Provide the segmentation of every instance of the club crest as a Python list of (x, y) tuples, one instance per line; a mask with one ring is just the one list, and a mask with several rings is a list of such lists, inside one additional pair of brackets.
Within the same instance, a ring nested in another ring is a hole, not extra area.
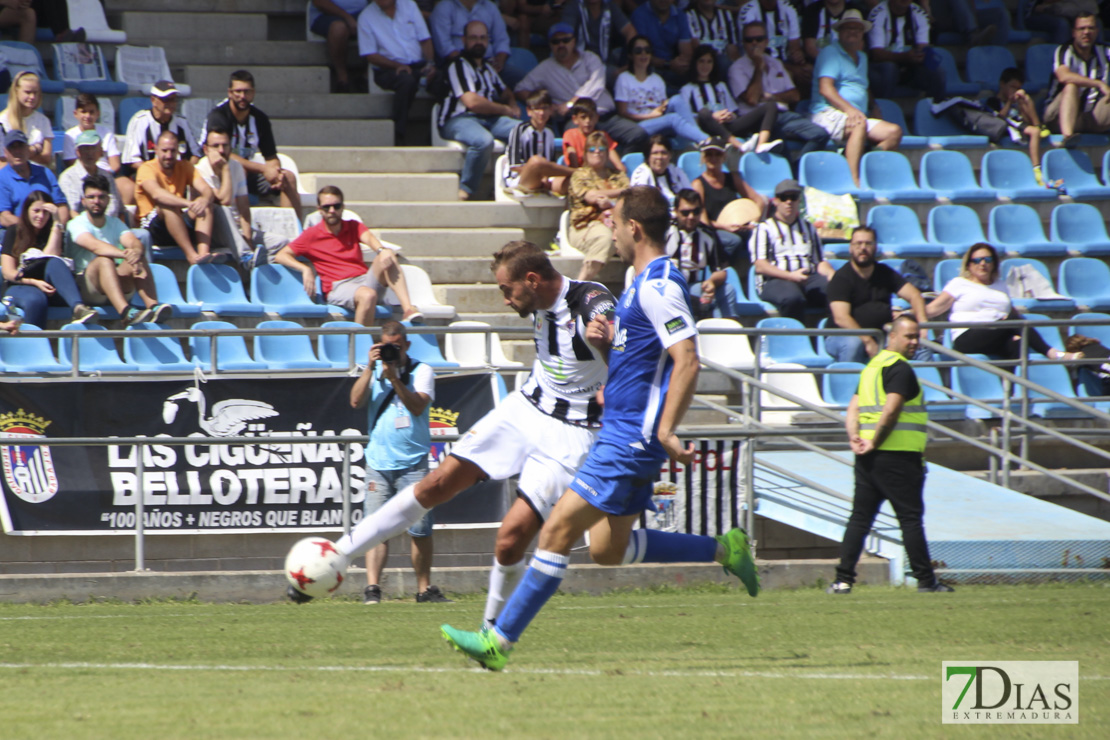
[(42, 503), (53, 497), (60, 490), (49, 447), (42, 445), (22, 445), (17, 442), (21, 439), (37, 439), (46, 437), (44, 433), (50, 421), (20, 409), (15, 413), (0, 414), (0, 438), (14, 442), (0, 446), (0, 458), (7, 487), (18, 497), (30, 503)]

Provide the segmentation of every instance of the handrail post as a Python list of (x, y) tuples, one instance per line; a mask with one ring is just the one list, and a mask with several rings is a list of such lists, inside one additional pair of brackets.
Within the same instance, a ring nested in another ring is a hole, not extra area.
[[(1037, 330), (1031, 328), (1028, 323), (1022, 324), (1020, 347), (1020, 375), (1025, 380), (1029, 381), (1029, 360), (1028, 356), (1029, 346), (1029, 332)], [(1023, 421), (1030, 417), (1031, 407), (1028, 387), (1024, 382), (1021, 386), (1021, 417)], [(1032, 433), (1031, 427), (1023, 423), (1023, 432), (1020, 444), (1020, 455), (1022, 459), (1027, 459)]]
[(145, 444), (137, 444), (134, 449), (136, 457), (135, 469), (136, 473), (136, 490), (135, 513), (136, 517), (135, 528), (135, 572), (145, 571), (145, 551), (144, 514), (145, 501), (144, 468), (144, 462)]
[(1012, 451), (1012, 419), (1013, 415), (1008, 405), (1008, 400), (1012, 391), (1012, 384), (1008, 377), (1003, 377), (1003, 410), (1002, 441), (1003, 451), (1002, 484), (1004, 488), (1010, 489), (1010, 474), (1012, 463), (1011, 459)]
[(758, 544), (754, 538), (754, 529), (755, 517), (754, 513), (755, 503), (754, 470), (754, 455), (755, 437), (749, 437), (743, 442), (744, 450), (742, 457), (744, 477), (745, 522), (744, 527), (749, 536), (749, 543), (754, 558)]
[(356, 339), (357, 335), (354, 329), (348, 332), (348, 368), (353, 369), (356, 364)]
[(74, 378), (79, 377), (79, 356), (80, 354), (78, 336), (72, 336), (71, 353), (71, 371), (70, 376)]
[(213, 375), (218, 374), (218, 334), (213, 333), (210, 338), (210, 359), (211, 371)]
[[(999, 461), (997, 455), (989, 455), (989, 482), (996, 485), (998, 484)], [(989, 431), (989, 441), (992, 446), (997, 447), (998, 443), (998, 427), (992, 427)]]
[[(761, 364), (761, 360), (763, 337), (760, 333), (755, 336), (755, 347), (753, 348), (754, 360), (754, 364), (753, 375), (756, 380), (762, 381)], [(761, 394), (757, 388), (752, 388), (751, 418), (762, 423)]]
[(343, 527), (345, 535), (349, 535), (351, 530), (351, 522), (352, 510), (350, 476), (351, 475), (350, 452), (350, 444), (346, 444), (344, 450), (342, 470), (343, 512)]

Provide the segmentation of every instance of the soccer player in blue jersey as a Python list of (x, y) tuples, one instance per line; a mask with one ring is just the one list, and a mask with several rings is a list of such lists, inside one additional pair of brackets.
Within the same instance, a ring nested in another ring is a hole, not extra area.
[(667, 457), (686, 464), (693, 460), (694, 444), (684, 447), (675, 433), (695, 393), (699, 364), (695, 341), (696, 333), (684, 276), (665, 255), (664, 244), (671, 217), (668, 203), (657, 189), (641, 185), (623, 190), (613, 211), (614, 237), (620, 258), (633, 265), (636, 276), (615, 308), (602, 429), (583, 466), (556, 505), (543, 529), (529, 568), (493, 626), (471, 633), (442, 625), (442, 636), (456, 649), (491, 670), (500, 670), (526, 627), (558, 588), (566, 572), (571, 546), (589, 530), (591, 555), (596, 562), (612, 565), (637, 562), (718, 562), (741, 579), (752, 597), (759, 593), (759, 580), (745, 531), (737, 528), (718, 538), (633, 528), (642, 511), (652, 507), (653, 481)]

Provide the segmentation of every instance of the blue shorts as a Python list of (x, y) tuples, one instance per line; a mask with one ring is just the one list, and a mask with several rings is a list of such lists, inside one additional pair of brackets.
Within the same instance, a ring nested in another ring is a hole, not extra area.
[(326, 38), (330, 27), (334, 22), (345, 23), (344, 19), (338, 16), (326, 14), (322, 14), (313, 21), (310, 27), (313, 33)]
[(662, 464), (661, 460), (645, 457), (642, 452), (622, 445), (599, 441), (592, 448), (586, 460), (570, 484), (570, 488), (594, 507), (606, 513), (618, 516), (637, 514), (645, 510), (656, 511), (652, 499), (654, 482)]
[[(369, 467), (366, 468), (367, 491), (364, 502), (364, 515), (368, 516), (378, 510), (390, 498), (409, 485), (414, 485), (428, 475), (428, 463), (426, 458), (412, 467), (395, 470), (377, 471)], [(434, 511), (429, 511), (422, 519), (407, 530), (409, 535), (415, 538), (432, 536), (434, 521)]]

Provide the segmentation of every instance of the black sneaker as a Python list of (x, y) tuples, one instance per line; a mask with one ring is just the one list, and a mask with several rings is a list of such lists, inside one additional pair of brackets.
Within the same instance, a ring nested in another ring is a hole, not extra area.
[(164, 303), (157, 303), (150, 307), (150, 316), (149, 321), (153, 323), (161, 323), (171, 318), (173, 314), (173, 307)]
[(949, 593), (954, 592), (953, 588), (943, 583), (938, 582), (928, 586), (923, 586), (919, 585), (917, 589), (918, 593)]
[(826, 588), (826, 593), (831, 594), (850, 594), (852, 590), (852, 584), (841, 581), (836, 581)]
[(439, 588), (434, 585), (430, 585), (426, 591), (416, 594), (416, 599), (417, 603), (454, 603), (453, 600), (446, 598)]
[(130, 305), (126, 310), (122, 320), (125, 326), (132, 326), (139, 323), (143, 323), (148, 321), (152, 312), (150, 308), (144, 308), (140, 309)]
[(364, 605), (378, 604), (381, 600), (381, 588), (377, 585), (368, 585), (364, 590), (363, 595), (364, 599), (363, 601)]
[(287, 598), (297, 604), (304, 604), (313, 600), (313, 597), (298, 590), (291, 584), (287, 587), (286, 594)]

